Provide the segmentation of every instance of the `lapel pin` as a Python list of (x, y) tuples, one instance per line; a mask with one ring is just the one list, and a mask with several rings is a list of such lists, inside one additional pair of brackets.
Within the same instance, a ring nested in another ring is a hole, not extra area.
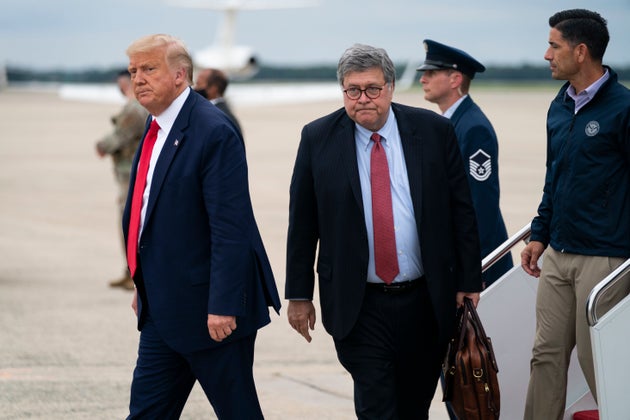
[(179, 141), (177, 138), (174, 142), (174, 146), (178, 146), (179, 142)]

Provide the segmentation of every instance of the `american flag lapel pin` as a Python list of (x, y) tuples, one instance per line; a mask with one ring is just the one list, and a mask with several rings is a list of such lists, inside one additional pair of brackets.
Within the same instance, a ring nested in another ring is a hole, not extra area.
[(174, 146), (177, 147), (179, 143), (179, 139), (176, 139), (174, 142)]

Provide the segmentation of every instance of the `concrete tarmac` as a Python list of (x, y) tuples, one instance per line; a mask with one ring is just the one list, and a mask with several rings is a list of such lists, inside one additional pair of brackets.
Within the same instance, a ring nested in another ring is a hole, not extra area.
[[(11, 88), (0, 92), (0, 322), (0, 419), (119, 419), (127, 416), (130, 384), (139, 340), (129, 292), (108, 287), (108, 282), (121, 276), (125, 266), (120, 242), (114, 178), (110, 158), (99, 159), (94, 150), (95, 141), (111, 130), (109, 118), (120, 109), (119, 105), (63, 101), (54, 93)], [(338, 363), (332, 342), (318, 320), (310, 345), (287, 325), (285, 304), (279, 316), (272, 314), (272, 323), (258, 333), (255, 372), (261, 405), (267, 419), (354, 419), (351, 378)], [(255, 213), (277, 280), (279, 291), (283, 295), (289, 183), (302, 125), (341, 106), (341, 95), (337, 101), (277, 105), (265, 104), (236, 107), (246, 141), (250, 175), (250, 187)], [(557, 86), (532, 90), (497, 87), (476, 90), (471, 94), (492, 121), (500, 140), (500, 169), (503, 213), (510, 233), (515, 232), (533, 218), (542, 193), (545, 157), (545, 113)], [(199, 386), (195, 386), (181, 419), (216, 419)], [(436, 106), (425, 103), (420, 90), (395, 94), (395, 101), (436, 110)], [(447, 419), (438, 389), (431, 411), (431, 420)], [(521, 413), (502, 413), (504, 419), (518, 418)], [(520, 259), (515, 249), (514, 259), (517, 264)]]

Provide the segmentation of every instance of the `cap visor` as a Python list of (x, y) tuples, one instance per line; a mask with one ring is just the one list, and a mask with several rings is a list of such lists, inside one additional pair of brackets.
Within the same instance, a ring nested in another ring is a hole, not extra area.
[(445, 67), (436, 66), (438, 65), (428, 64), (424, 64), (422, 65), (416, 69), (416, 71), (435, 70), (443, 69)]

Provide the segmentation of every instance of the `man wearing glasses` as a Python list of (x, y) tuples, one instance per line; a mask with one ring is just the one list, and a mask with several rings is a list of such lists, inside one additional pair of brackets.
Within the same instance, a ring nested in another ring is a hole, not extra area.
[(359, 419), (426, 419), (440, 373), (441, 362), (455, 323), (456, 307), (468, 296), (476, 304), (481, 290), (480, 253), (475, 214), (465, 171), (452, 124), (433, 112), (392, 103), (395, 81), (395, 67), (384, 50), (356, 43), (344, 52), (339, 62), (337, 74), (343, 93), (345, 107), (306, 125), (303, 129), (291, 183), (285, 298), (289, 300), (288, 319), (291, 326), (309, 342), (316, 319), (314, 304), (314, 265), (317, 271), (323, 325), (334, 341), (338, 358), (354, 380), (355, 411)]

